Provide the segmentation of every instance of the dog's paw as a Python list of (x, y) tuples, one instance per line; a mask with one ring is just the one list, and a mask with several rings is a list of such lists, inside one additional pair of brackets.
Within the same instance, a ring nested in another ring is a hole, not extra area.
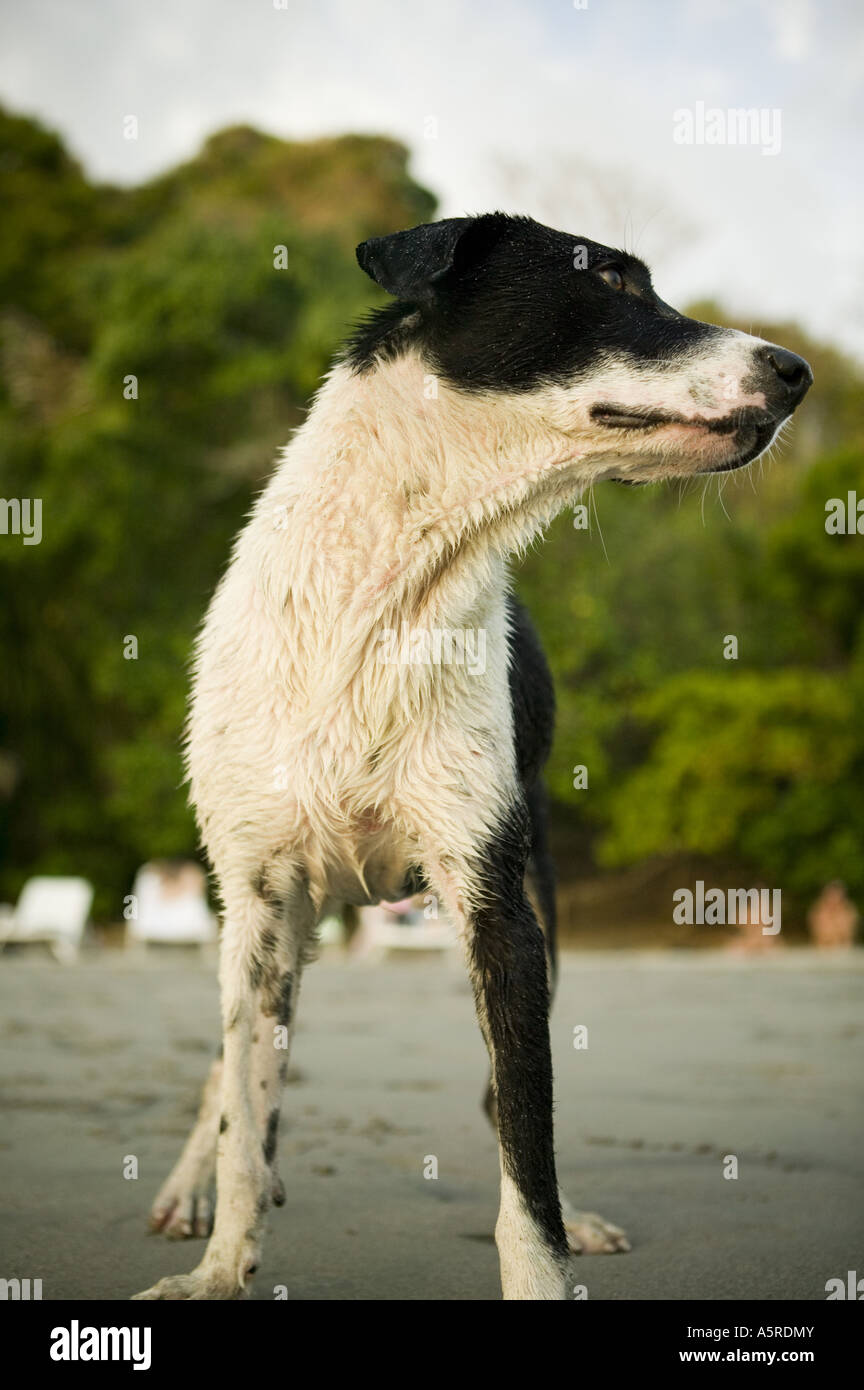
[[(215, 1181), (210, 1176), (184, 1181), (182, 1176), (175, 1179), (172, 1175), (157, 1195), (148, 1217), (148, 1227), (152, 1234), (161, 1234), (174, 1241), (194, 1238), (206, 1238), (212, 1233), (215, 1205)], [(274, 1206), (281, 1207), (287, 1198), (281, 1177), (275, 1174), (272, 1179), (271, 1200)]]
[(226, 1301), (242, 1299), (248, 1295), (248, 1288), (244, 1288), (229, 1270), (199, 1268), (186, 1275), (170, 1276), (162, 1279), (150, 1288), (133, 1296), (133, 1301)]
[(161, 1189), (151, 1209), (148, 1221), (150, 1232), (163, 1234), (170, 1239), (177, 1240), (209, 1236), (212, 1230), (214, 1207), (214, 1188), (211, 1181), (200, 1183), (168, 1183)]
[(564, 1224), (570, 1250), (575, 1254), (595, 1254), (627, 1252), (632, 1248), (622, 1229), (606, 1221), (597, 1214), (570, 1210), (565, 1213)]

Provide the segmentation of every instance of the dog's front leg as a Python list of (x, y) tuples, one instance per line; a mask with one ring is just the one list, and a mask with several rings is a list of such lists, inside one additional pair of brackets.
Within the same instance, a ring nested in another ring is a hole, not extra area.
[(281, 1092), (287, 1070), (288, 1046), (293, 1027), (303, 953), (314, 919), (306, 893), (299, 887), (288, 896), (275, 897), (270, 891), (227, 903), (220, 962), (223, 1033), (223, 1053), (217, 1169), (217, 1199), (213, 1231), (200, 1265), (188, 1275), (167, 1277), (136, 1298), (159, 1300), (224, 1300), (244, 1297), (258, 1265), (262, 1249), (266, 1215), (279, 1185), (274, 1179)]
[(164, 1233), (170, 1239), (183, 1239), (195, 1236), (208, 1237), (211, 1229), (220, 1115), (222, 1075), (222, 1056), (211, 1064), (202, 1092), (198, 1115), (178, 1161), (158, 1192), (151, 1209), (149, 1223), (151, 1231)]
[(522, 887), (527, 844), (525, 809), (517, 805), (465, 873), (429, 864), (430, 880), (439, 886), (449, 910), (462, 929), (479, 1022), (489, 1050), (496, 1099), (501, 1177), (501, 1204), (495, 1234), (499, 1254), (503, 1295), (506, 1300), (559, 1300), (568, 1298), (568, 1246), (562, 1219), (554, 1159), (552, 1063), (548, 1023), (549, 990), (544, 936)]

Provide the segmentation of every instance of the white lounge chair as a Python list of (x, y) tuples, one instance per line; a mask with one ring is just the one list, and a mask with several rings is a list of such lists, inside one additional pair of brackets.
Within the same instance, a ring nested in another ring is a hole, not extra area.
[(408, 900), (395, 904), (382, 904), (359, 908), (360, 930), (353, 946), (355, 955), (378, 957), (391, 950), (428, 951), (451, 950), (459, 946), (458, 935), (450, 922), (445, 918), (440, 920), (426, 919), (422, 908), (416, 907)]
[(48, 943), (57, 959), (63, 963), (71, 963), (77, 958), (93, 899), (93, 886), (85, 878), (37, 876), (26, 881), (13, 912), (0, 919), (0, 949), (8, 943)]
[(141, 944), (149, 943), (191, 945), (207, 945), (216, 940), (216, 919), (207, 905), (205, 876), (199, 866), (191, 861), (180, 863), (154, 861), (141, 866), (134, 882), (132, 909), (127, 921), (127, 942)]

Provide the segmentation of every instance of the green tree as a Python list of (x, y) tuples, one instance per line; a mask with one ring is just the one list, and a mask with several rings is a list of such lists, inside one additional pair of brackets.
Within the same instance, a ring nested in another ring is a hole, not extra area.
[(0, 537), (0, 639), (10, 658), (0, 713), (0, 805), (3, 864), (0, 888), (11, 897), (34, 871), (85, 873), (98, 885), (97, 913), (116, 914), (138, 863), (152, 856), (195, 853), (196, 839), (182, 784), (181, 746), (192, 639), (246, 510), (301, 415), (348, 325), (377, 293), (353, 262), (353, 247), (361, 238), (431, 216), (434, 200), (407, 175), (407, 152), (394, 142), (369, 136), (290, 144), (242, 127), (212, 137), (197, 159), (139, 190), (91, 187), (57, 139), (30, 121), (0, 113), (0, 195), (7, 210), (0, 242), (0, 337), (5, 391), (0, 400), (0, 475), (4, 497), (41, 498), (43, 536), (39, 546), (24, 546), (19, 537)]

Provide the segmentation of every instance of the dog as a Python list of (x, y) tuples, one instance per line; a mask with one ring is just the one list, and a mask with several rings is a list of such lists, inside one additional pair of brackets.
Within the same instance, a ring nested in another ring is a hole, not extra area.
[[(355, 328), (241, 533), (198, 640), (186, 750), (191, 793), (224, 908), (220, 958), (223, 1056), (211, 1069), (197, 1123), (151, 1214), (152, 1227), (178, 1237), (210, 1233), (214, 1174), (218, 1193), (207, 1252), (192, 1274), (165, 1278), (137, 1298), (230, 1299), (244, 1296), (259, 1262), (268, 1208), (286, 1195), (275, 1166), (281, 1095), (303, 967), (314, 955), (316, 923), (336, 904), (366, 904), (431, 890), (461, 934), (492, 1075), (485, 1105), (498, 1132), (501, 1202), (495, 1230), (505, 1300), (565, 1300), (570, 1253), (626, 1250), (624, 1232), (595, 1215), (573, 1212), (559, 1194), (553, 1147), (553, 1082), (547, 1019), (555, 972), (553, 869), (547, 841), (542, 769), (550, 747), (554, 701), (551, 678), (528, 616), (509, 594), (508, 562), (595, 482), (645, 483), (741, 469), (764, 452), (813, 382), (807, 362), (781, 346), (684, 317), (656, 296), (647, 267), (635, 257), (516, 216), (493, 214), (444, 220), (366, 241), (356, 249), (360, 267), (394, 299)], [(483, 631), (486, 657), (481, 670), (443, 661), (381, 660), (383, 638), (406, 625), (413, 633)]]

